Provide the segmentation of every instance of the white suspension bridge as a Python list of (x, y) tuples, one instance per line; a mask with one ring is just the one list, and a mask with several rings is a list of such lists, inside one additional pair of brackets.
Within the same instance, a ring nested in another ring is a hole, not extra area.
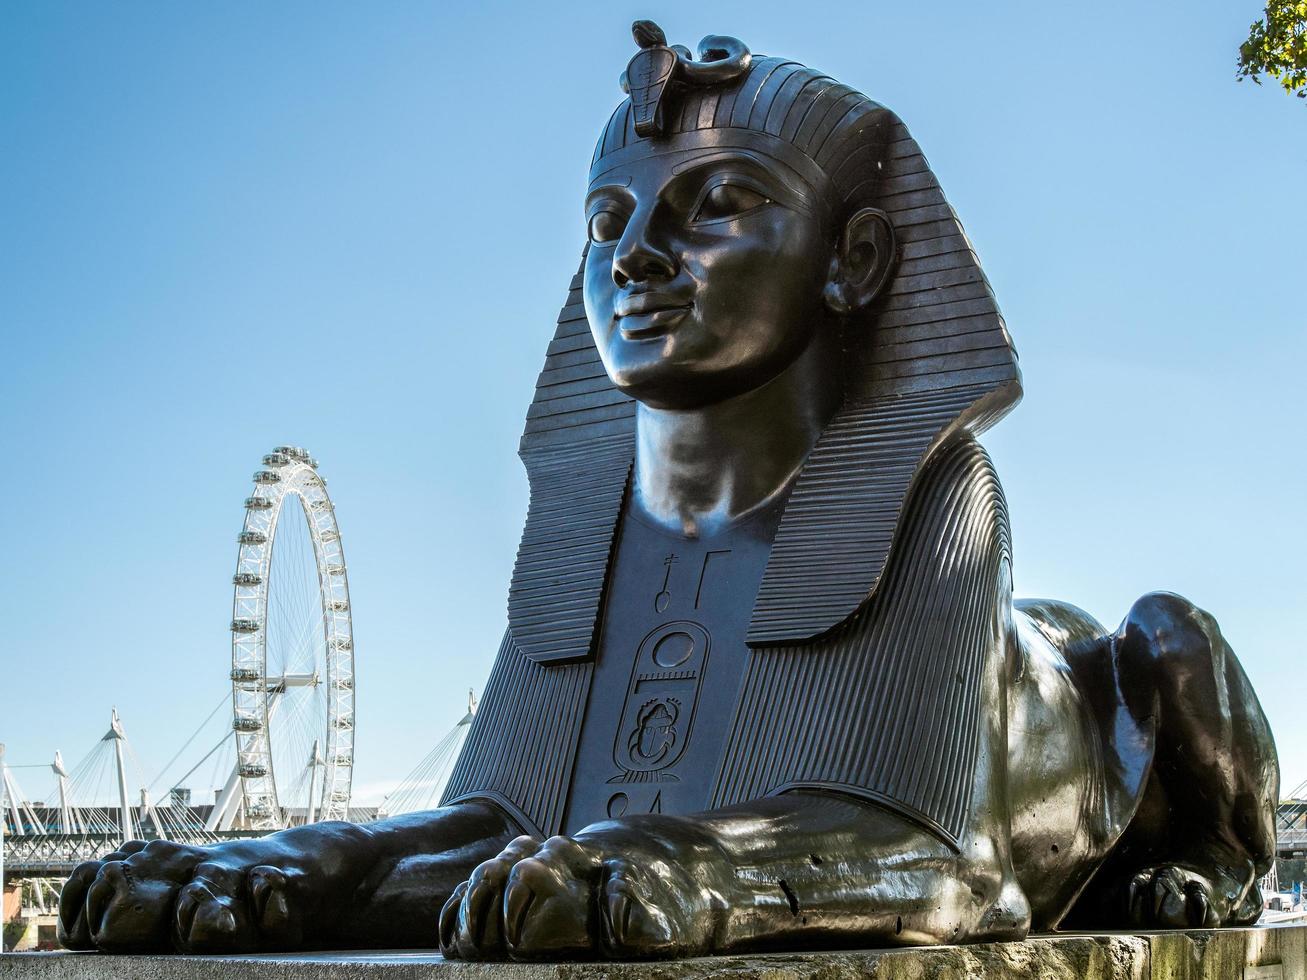
[[(265, 456), (246, 500), (232, 585), (231, 659), (218, 701), (163, 768), (147, 779), (117, 709), (111, 710), (107, 732), (70, 769), (57, 749), (51, 762), (7, 760), (0, 744), (0, 878), (27, 880), (27, 898), (42, 908), (56, 897), (60, 880), (83, 861), (104, 857), (127, 840), (165, 838), (199, 846), (327, 819), (369, 819), (434, 807), (475, 715), (476, 703), (469, 691), (468, 709), (379, 807), (360, 808), (351, 804), (355, 727), (354, 641), (347, 572), (335, 509), (315, 460), (302, 448), (281, 445)], [(42, 780), (47, 787), (40, 796), (29, 795), (22, 784)]]
[[(3, 809), (3, 873), (7, 879), (52, 879), (68, 875), (79, 863), (103, 857), (128, 840), (162, 838), (200, 846), (228, 839), (256, 837), (286, 827), (326, 819), (314, 806), (284, 809), (282, 822), (276, 827), (253, 826), (240, 779), (229, 778), (210, 803), (193, 801), (191, 790), (179, 785), (220, 749), (221, 743), (203, 756), (156, 803), (149, 788), (160, 781), (143, 782), (140, 763), (115, 708), (105, 735), (69, 770), (57, 749), (50, 764), (9, 765), (0, 743), (0, 805)], [(469, 693), (468, 710), (378, 807), (349, 808), (339, 819), (364, 820), (435, 808), (476, 712), (475, 698)], [(53, 792), (38, 800), (23, 790), (21, 770), (43, 770)], [(300, 782), (317, 782), (321, 759), (305, 766)]]

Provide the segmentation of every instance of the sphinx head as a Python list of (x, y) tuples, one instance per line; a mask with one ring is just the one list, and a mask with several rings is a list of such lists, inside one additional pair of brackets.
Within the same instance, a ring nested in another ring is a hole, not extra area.
[[(981, 433), (1020, 400), (1020, 369), (1006, 327), (970, 242), (917, 143), (893, 112), (826, 76), (786, 59), (753, 57), (738, 40), (706, 37), (696, 61), (644, 21), (635, 30), (639, 50), (624, 76), (630, 96), (613, 114), (595, 149), (586, 213), (590, 234), (582, 285), (589, 331), (578, 323), (576, 292), (569, 292), (528, 414), (520, 448), (532, 483), (532, 504), (514, 577), (509, 612), (513, 639), (529, 659), (545, 663), (587, 659), (639, 433), (633, 398), (657, 409), (705, 406), (768, 384), (809, 351), (829, 351), (834, 408), (792, 485), (755, 603), (747, 641), (756, 646), (805, 642), (837, 628), (876, 591), (910, 489), (936, 450), (963, 432)], [(559, 614), (558, 562), (571, 568), (567, 617)]]
[(615, 111), (596, 149), (585, 206), (589, 243), (584, 280), (585, 309), (604, 368), (619, 391), (656, 408), (694, 408), (739, 395), (771, 381), (817, 343), (837, 349), (841, 329), (869, 307), (891, 276), (896, 256), (894, 227), (877, 202), (879, 164), (896, 122), (888, 111), (828, 77), (783, 58), (753, 58), (739, 40), (705, 37), (697, 62), (682, 48), (669, 48), (656, 26), (639, 21), (634, 32), (641, 47), (622, 78), (632, 97)]

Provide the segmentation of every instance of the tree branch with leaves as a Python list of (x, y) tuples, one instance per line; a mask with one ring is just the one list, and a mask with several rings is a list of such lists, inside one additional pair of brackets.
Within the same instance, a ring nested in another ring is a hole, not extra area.
[(1236, 76), (1239, 81), (1249, 77), (1260, 86), (1262, 73), (1277, 80), (1285, 91), (1300, 98), (1307, 99), (1307, 0), (1269, 0), (1263, 18), (1251, 24), (1248, 40), (1241, 44)]

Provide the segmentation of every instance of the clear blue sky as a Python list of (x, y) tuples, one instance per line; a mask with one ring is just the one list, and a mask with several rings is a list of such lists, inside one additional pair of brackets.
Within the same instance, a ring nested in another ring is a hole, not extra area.
[(1303, 434), (1307, 107), (1274, 88), (1234, 82), (1235, 51), (1260, 2), (1017, 4), (936, 3), (610, 2), (600, 3), (6, 4), (0, 14), (0, 412), (0, 537), (5, 553), (0, 733), (15, 764), (80, 758), (103, 732), (115, 703), (147, 769), (157, 767), (226, 690), (234, 539), (258, 457), (282, 441), (310, 447), (330, 481), (350, 563), (358, 657), (357, 796), (374, 803), (460, 715), (467, 686), (481, 687), (503, 628), (506, 589), (525, 509), (526, 482), (514, 452), (531, 389), (583, 239), (580, 199), (596, 131), (617, 101), (633, 17), (654, 17), (678, 43), (721, 32), (824, 69), (897, 110), (919, 140), (975, 243), (1022, 355), (1027, 397), (987, 438), (1013, 511), (1017, 593), (1068, 598), (1114, 624), (1142, 591), (1179, 590), (1216, 614), (1255, 682), (1278, 736), (1286, 789), (1307, 777)]

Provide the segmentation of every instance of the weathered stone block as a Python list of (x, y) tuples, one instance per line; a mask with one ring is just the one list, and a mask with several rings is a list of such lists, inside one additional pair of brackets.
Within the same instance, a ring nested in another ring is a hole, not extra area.
[(863, 951), (753, 955), (653, 962), (603, 962), (535, 964), (449, 962), (432, 952), (365, 952), (232, 956), (120, 956), (69, 953), (0, 955), (0, 980), (983, 980), (1307, 980), (1307, 925), (1135, 935), (1121, 933), (1038, 937), (1017, 943)]

